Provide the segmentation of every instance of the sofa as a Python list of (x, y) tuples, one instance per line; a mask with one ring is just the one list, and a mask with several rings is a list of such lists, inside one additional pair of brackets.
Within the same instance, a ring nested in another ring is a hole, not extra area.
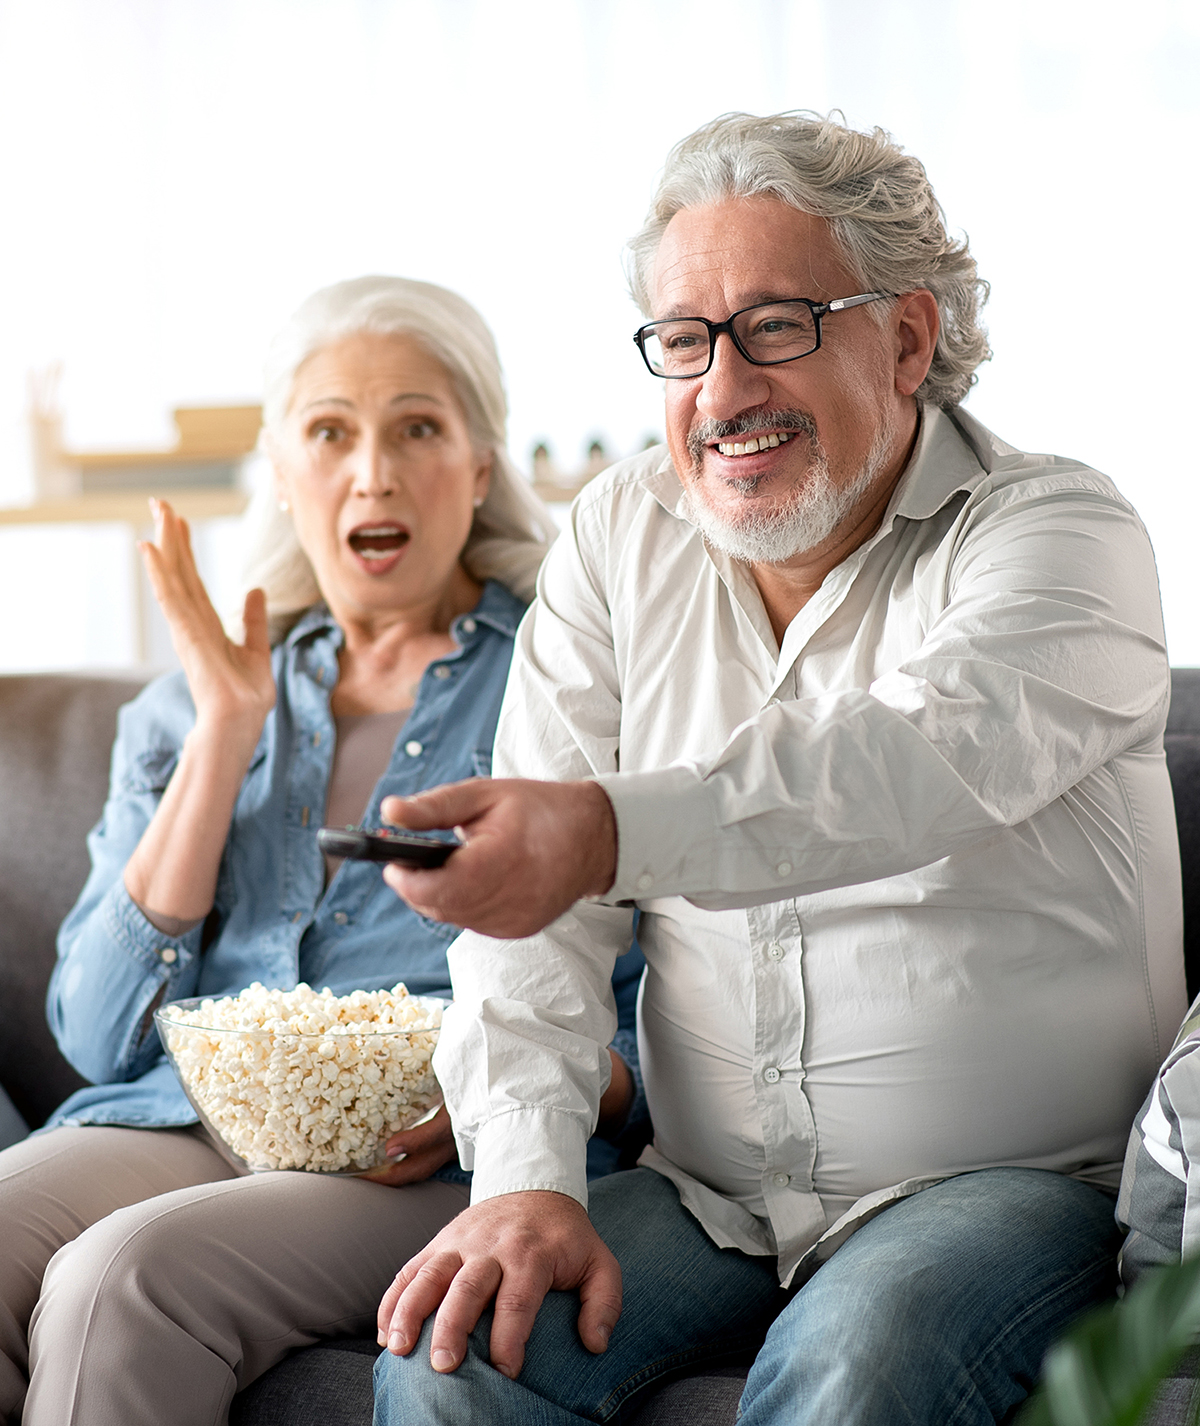
[[(39, 1127), (58, 1104), (84, 1082), (60, 1055), (45, 1023), (44, 996), (53, 961), (56, 930), (83, 885), (88, 867), (84, 835), (97, 819), (104, 800), (117, 709), (142, 687), (137, 679), (72, 675), (0, 676), (0, 785), (4, 817), (0, 818), (0, 1083), (30, 1128)], [(371, 1338), (319, 1344), (296, 1352), (234, 1398), (231, 1421), (242, 1426), (370, 1426), (372, 1401), (371, 1368), (378, 1349)], [(1190, 996), (1200, 988), (1200, 669), (1174, 669), (1166, 748), (1175, 797), (1184, 875), (1185, 948)], [(629, 1419), (637, 1426), (732, 1426), (745, 1369), (724, 1367), (686, 1376), (655, 1391)], [(1194, 1386), (1187, 1373), (1165, 1384), (1151, 1419), (1152, 1426), (1183, 1426)]]

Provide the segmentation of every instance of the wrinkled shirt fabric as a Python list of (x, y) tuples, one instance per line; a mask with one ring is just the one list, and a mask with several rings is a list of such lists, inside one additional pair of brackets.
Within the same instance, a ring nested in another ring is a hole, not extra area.
[(999, 1165), (1042, 1167), (1115, 1189), (1130, 1123), (1185, 1010), (1178, 842), (1162, 742), (1170, 678), (1152, 550), (1136, 513), (1106, 477), (1071, 460), (1016, 452), (964, 412), (924, 408), (918, 442), (876, 533), (832, 572), (777, 642), (749, 571), (708, 547), (679, 511), (680, 483), (662, 447), (612, 468), (581, 493), (540, 577), (538, 598), (522, 625), (496, 742), (496, 775), (599, 779), (617, 812), (617, 880), (602, 904), (580, 903), (540, 935), (509, 946), (466, 932), (449, 951), (456, 998), (435, 1054), (477, 1200), (522, 1189), (553, 1188), (586, 1203), (582, 1153), (614, 1024), (603, 990), (637, 905), (647, 968), (639, 1009), (641, 1063), (656, 1136), (640, 1162), (667, 1176), (717, 1245), (776, 1256), (782, 1283), (811, 1271), (861, 1223), (892, 1201), (952, 1175)]
[[(271, 654), (277, 694), (237, 799), (210, 916), (180, 937), (167, 936), (149, 922), (124, 888), (124, 868), (158, 805), (196, 714), (181, 672), (159, 678), (119, 712), (108, 802), (89, 840), (92, 870), (78, 901), (62, 926), (48, 998), (49, 1023), (66, 1058), (92, 1083), (62, 1104), (46, 1126), (96, 1124), (159, 1127), (197, 1122), (146, 1013), (157, 1000), (235, 994), (253, 981), (288, 990), (302, 980), (339, 994), (405, 983), (411, 994), (450, 997), (446, 951), (459, 929), (421, 917), (391, 892), (374, 863), (346, 859), (325, 888), (325, 865), (315, 837), (324, 815), (336, 737), (330, 702), (344, 635), (324, 604), (308, 610)], [(494, 731), (523, 603), (497, 582), (488, 582), (477, 607), (450, 626), (455, 648), (424, 670), (414, 703), (364, 811), (364, 825), (379, 826), (381, 799), (490, 772)], [(638, 951), (614, 969), (622, 1028), (614, 1043), (636, 1073), (635, 1004), (642, 961)]]

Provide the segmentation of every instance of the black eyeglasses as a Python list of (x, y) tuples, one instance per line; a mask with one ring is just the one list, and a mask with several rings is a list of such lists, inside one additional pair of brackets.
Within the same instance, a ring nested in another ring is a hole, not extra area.
[(715, 323), (702, 318), (679, 318), (652, 322), (639, 328), (633, 337), (651, 374), (667, 379), (687, 379), (704, 375), (711, 367), (716, 338), (722, 331), (728, 334), (740, 354), (753, 365), (768, 366), (793, 361), (817, 351), (821, 344), (821, 321), (827, 314), (892, 297), (892, 293), (872, 292), (826, 302), (798, 299), (756, 304), (734, 313), (725, 322)]

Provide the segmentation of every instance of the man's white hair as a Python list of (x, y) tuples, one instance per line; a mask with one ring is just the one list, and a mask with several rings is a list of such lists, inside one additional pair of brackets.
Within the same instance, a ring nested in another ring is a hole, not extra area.
[[(493, 456), (489, 493), (475, 515), (462, 556), (463, 566), (477, 579), (495, 578), (522, 598), (532, 598), (537, 572), (555, 531), (551, 516), (509, 457), (506, 446), (507, 399), (493, 336), (477, 311), (461, 297), (437, 285), (395, 277), (367, 276), (335, 284), (313, 294), (301, 305), (273, 340), (265, 362), (263, 444), (269, 455), (278, 439), (289, 408), (298, 369), (315, 352), (362, 332), (413, 337), (446, 367), (465, 412), (469, 436), (476, 451)], [(301, 549), (290, 514), (280, 510), (272, 488), (259, 490), (247, 515), (251, 528), (244, 584), (265, 588), (273, 642), (284, 636), (301, 613), (321, 598), (311, 563)]]
[[(947, 235), (944, 216), (921, 163), (901, 149), (883, 129), (858, 132), (830, 118), (806, 110), (761, 117), (737, 112), (721, 116), (682, 140), (669, 155), (644, 227), (629, 243), (629, 280), (634, 299), (646, 316), (652, 316), (648, 284), (654, 258), (668, 222), (682, 209), (743, 197), (769, 196), (825, 220), (863, 290), (901, 294), (925, 287), (937, 300), (941, 324), (932, 366), (916, 396), (944, 408), (959, 404), (974, 383), (976, 367), (991, 355), (979, 315), (989, 287), (980, 279), (966, 240), (954, 241)], [(874, 303), (865, 310), (884, 320), (887, 305)]]

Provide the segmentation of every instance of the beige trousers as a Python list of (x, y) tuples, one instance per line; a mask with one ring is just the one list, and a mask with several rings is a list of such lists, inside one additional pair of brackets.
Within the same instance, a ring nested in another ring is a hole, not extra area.
[(225, 1426), (232, 1396), (295, 1348), (329, 1337), (374, 1334), (377, 1303), (399, 1268), (468, 1203), (468, 1189), (435, 1181), (395, 1189), (361, 1180), (292, 1172), (237, 1176), (208, 1142), (191, 1130), (62, 1127), (0, 1152), (0, 1420), (40, 1426)]

